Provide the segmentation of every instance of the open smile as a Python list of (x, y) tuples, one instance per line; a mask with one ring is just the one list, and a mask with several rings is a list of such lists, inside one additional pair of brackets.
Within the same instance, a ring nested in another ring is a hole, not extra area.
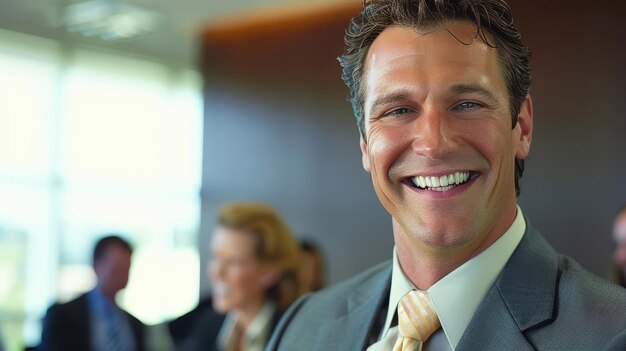
[(214, 294), (223, 295), (227, 295), (230, 293), (231, 289), (230, 285), (225, 283), (214, 282), (213, 285), (212, 289)]
[(405, 179), (405, 183), (412, 187), (420, 189), (441, 192), (450, 191), (456, 187), (467, 183), (481, 175), (479, 172), (471, 171), (463, 171), (461, 172), (456, 172), (439, 176), (416, 176)]

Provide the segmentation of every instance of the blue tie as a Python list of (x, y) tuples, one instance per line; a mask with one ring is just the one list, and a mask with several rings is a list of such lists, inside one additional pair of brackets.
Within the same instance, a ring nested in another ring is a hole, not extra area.
[(121, 314), (116, 311), (108, 311), (106, 321), (107, 327), (106, 340), (105, 340), (102, 351), (130, 351), (130, 348), (125, 341), (124, 336), (123, 322)]

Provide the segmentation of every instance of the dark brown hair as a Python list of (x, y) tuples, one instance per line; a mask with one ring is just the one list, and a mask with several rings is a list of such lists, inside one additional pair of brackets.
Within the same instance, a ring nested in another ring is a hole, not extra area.
[[(446, 23), (464, 21), (472, 22), (477, 27), (477, 36), (487, 45), (497, 50), (503, 77), (508, 88), (512, 128), (516, 125), (521, 106), (527, 95), (531, 84), (530, 49), (524, 46), (521, 40), (521, 35), (514, 25), (509, 5), (503, 0), (373, 0), (365, 3), (364, 9), (351, 20), (345, 36), (345, 53), (339, 59), (343, 72), (342, 77), (349, 90), (349, 96), (361, 135), (366, 140), (363, 109), (364, 93), (365, 58), (372, 43), (384, 30), (392, 26), (400, 26), (422, 30), (440, 26), (446, 27)], [(519, 196), (519, 181), (524, 171), (524, 159), (515, 159), (515, 178), (516, 192)]]
[(107, 250), (110, 246), (117, 245), (132, 254), (133, 250), (131, 244), (126, 240), (119, 235), (115, 234), (108, 234), (97, 241), (93, 251), (92, 260), (93, 264), (99, 261), (104, 255)]

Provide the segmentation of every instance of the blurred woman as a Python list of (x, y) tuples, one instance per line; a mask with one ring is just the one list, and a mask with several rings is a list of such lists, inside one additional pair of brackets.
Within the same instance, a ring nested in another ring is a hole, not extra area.
[(245, 351), (260, 351), (264, 349), (273, 329), (283, 312), (300, 293), (298, 272), (299, 266), (299, 245), (289, 229), (276, 212), (268, 205), (252, 202), (240, 202), (225, 205), (220, 210), (211, 242), (211, 258), (209, 262), (209, 276), (211, 281), (213, 308), (217, 313), (199, 322), (188, 349), (195, 350)]
[(621, 286), (626, 288), (626, 206), (619, 210), (614, 220), (613, 233), (613, 239), (615, 243), (615, 247), (613, 255), (614, 270), (613, 273), (613, 281)]

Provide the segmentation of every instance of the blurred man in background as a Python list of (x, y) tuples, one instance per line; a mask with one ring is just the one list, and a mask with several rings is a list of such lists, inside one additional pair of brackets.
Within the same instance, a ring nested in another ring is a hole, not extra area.
[(614, 272), (613, 281), (626, 289), (626, 206), (623, 206), (618, 212), (614, 220), (613, 233), (613, 239), (615, 244), (615, 248), (613, 256)]
[(127, 241), (116, 235), (111, 235), (100, 239), (95, 246), (93, 254), (93, 267), (97, 280), (97, 286), (89, 292), (67, 303), (53, 305), (48, 311), (44, 320), (42, 338), (39, 350), (46, 351), (85, 351), (89, 350), (98, 351), (144, 351), (144, 325), (134, 317), (120, 308), (115, 301), (115, 295), (127, 286), (131, 262), (132, 248)]

